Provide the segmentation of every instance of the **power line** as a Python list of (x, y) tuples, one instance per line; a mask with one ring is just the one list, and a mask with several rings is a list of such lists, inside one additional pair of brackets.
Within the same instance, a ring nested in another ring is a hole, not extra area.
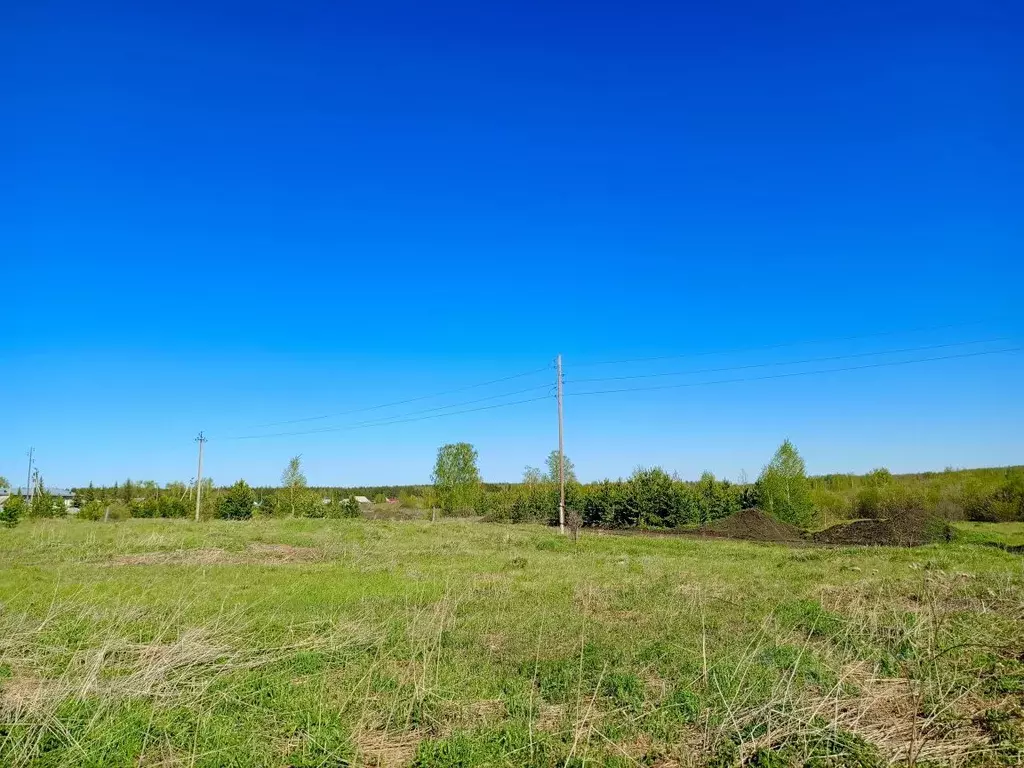
[(704, 382), (693, 382), (645, 387), (639, 387), (583, 392), (567, 393), (566, 396), (584, 396), (693, 387), (705, 386), (775, 379), (841, 372), (912, 364), (953, 359), (976, 357), (987, 355), (1018, 352), (1024, 349), (1024, 347), (1004, 349), (918, 359), (914, 360), (888, 362), (836, 368), (786, 373), (755, 377), (745, 377)]
[(420, 421), (500, 408), (507, 407), (550, 399), (550, 394), (538, 397), (445, 413), (409, 418), (402, 418), (334, 427), (328, 427), (312, 430), (237, 436), (225, 440), (242, 440), (289, 436), (296, 436), (344, 431)]
[(702, 369), (695, 369), (687, 371), (664, 372), (607, 377), (603, 377), (576, 379), (569, 379), (567, 383), (584, 383), (627, 380), (712, 373), (768, 367), (792, 365), (860, 358), (881, 355), (924, 351), (945, 348), (973, 345), (1009, 340), (1005, 337), (997, 338), (893, 349), (851, 354), (810, 358), (799, 360), (750, 364), (745, 365)]
[[(454, 408), (506, 397), (510, 397), (540, 390), (550, 390), (552, 386), (546, 384), (518, 390), (450, 404), (412, 411), (387, 417), (383, 420), (389, 420), (393, 418), (402, 418)], [(382, 419), (371, 419), (371, 420), (344, 425), (335, 425), (341, 427), (356, 427), (376, 424)], [(230, 440), (257, 437), (258, 435), (222, 438), (224, 440)], [(311, 430), (310, 433), (321, 431), (330, 431), (336, 427), (326, 427), (316, 430)]]
[(529, 376), (549, 370), (551, 366), (547, 365), (541, 368), (474, 384), (467, 385), (453, 389), (393, 402), (353, 409), (347, 411), (268, 423), (253, 426), (252, 428), (262, 428), (320, 420), (358, 413), (382, 409), (443, 396)]
[(985, 321), (978, 320), (969, 322), (916, 328), (912, 329), (891, 330), (850, 336), (819, 339), (814, 339), (757, 346), (715, 350), (709, 351), (624, 359), (577, 363), (573, 363), (574, 367), (584, 367), (621, 364), (717, 355), (740, 352), (776, 349), (813, 344), (826, 343), (855, 340), (885, 336), (965, 327), (977, 325)]

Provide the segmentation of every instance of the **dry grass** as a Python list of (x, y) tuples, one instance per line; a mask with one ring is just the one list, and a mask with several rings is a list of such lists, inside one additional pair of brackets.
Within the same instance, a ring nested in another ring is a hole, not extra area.
[(413, 731), (390, 733), (378, 731), (363, 731), (355, 735), (354, 740), (357, 747), (357, 758), (363, 765), (374, 768), (404, 768), (410, 765), (415, 755), (417, 747), (425, 735)]
[(294, 563), (311, 563), (324, 559), (323, 553), (310, 547), (299, 547), (282, 544), (252, 543), (245, 551), (235, 552), (212, 548), (149, 552), (118, 556), (113, 558), (106, 563), (111, 566), (168, 565), (230, 565), (247, 564), (274, 565)]

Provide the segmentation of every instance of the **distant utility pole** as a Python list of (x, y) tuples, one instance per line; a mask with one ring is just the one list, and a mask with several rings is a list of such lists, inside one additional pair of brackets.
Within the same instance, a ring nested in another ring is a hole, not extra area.
[(564, 533), (565, 529), (565, 475), (563, 412), (563, 388), (562, 357), (559, 353), (556, 360), (558, 420), (559, 446), (559, 480), (560, 490), (559, 513), (559, 523), (560, 533)]
[(202, 477), (203, 446), (207, 439), (204, 436), (202, 430), (195, 440), (199, 443), (198, 464), (198, 469), (196, 485), (196, 500), (195, 519), (197, 523), (200, 519), (200, 509), (201, 499)]
[(31, 502), (33, 496), (32, 473), (33, 461), (34, 447), (30, 447), (28, 454), (28, 471), (26, 487), (26, 492), (29, 498), (29, 502)]

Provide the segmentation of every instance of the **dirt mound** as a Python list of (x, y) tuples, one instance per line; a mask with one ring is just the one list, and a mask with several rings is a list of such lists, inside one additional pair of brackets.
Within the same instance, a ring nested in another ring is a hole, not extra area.
[(815, 543), (841, 545), (919, 546), (924, 544), (952, 540), (952, 529), (943, 519), (919, 510), (907, 510), (898, 516), (887, 519), (869, 519), (843, 523), (815, 533), (812, 538)]
[(841, 523), (813, 534), (812, 539), (815, 543), (837, 545), (890, 545), (895, 543), (895, 529), (885, 520), (864, 519), (845, 523)]
[(802, 531), (797, 527), (777, 520), (761, 510), (754, 508), (750, 508), (735, 513), (729, 517), (704, 525), (699, 529), (700, 535), (770, 542), (797, 542), (803, 540)]

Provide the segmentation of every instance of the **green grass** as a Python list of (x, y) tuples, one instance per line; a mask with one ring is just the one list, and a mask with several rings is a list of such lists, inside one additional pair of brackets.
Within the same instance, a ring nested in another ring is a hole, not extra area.
[(956, 524), (962, 541), (974, 543), (1013, 547), (1024, 547), (1024, 523), (990, 523), (962, 522)]
[(134, 520), (112, 524), (43, 520), (0, 533), (0, 766), (275, 766), (408, 765), (424, 766), (753, 765), (1019, 764), (1024, 758), (1021, 705), (1024, 688), (1024, 558), (980, 543), (993, 535), (1020, 536), (1022, 526), (964, 526), (966, 541), (917, 549), (817, 549), (710, 540), (583, 535), (578, 545), (541, 526), (347, 520), (254, 521), (246, 523)]

